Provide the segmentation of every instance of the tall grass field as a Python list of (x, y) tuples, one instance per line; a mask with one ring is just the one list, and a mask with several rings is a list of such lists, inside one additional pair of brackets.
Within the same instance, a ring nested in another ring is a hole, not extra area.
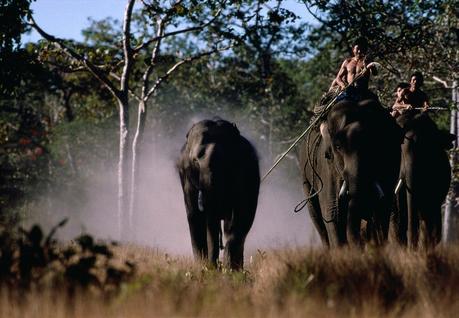
[(127, 261), (136, 264), (134, 274), (115, 291), (107, 293), (94, 288), (76, 289), (70, 290), (46, 284), (23, 290), (3, 287), (0, 294), (0, 317), (73, 317), (77, 318), (106, 317), (326, 317), (454, 317), (459, 315), (459, 247), (441, 247), (429, 252), (413, 252), (391, 246), (381, 249), (368, 247), (364, 250), (308, 248), (257, 251), (245, 257), (245, 271), (235, 272), (224, 269), (213, 269), (188, 257), (175, 257), (153, 249), (134, 246), (119, 246), (114, 248), (115, 255), (122, 262)]

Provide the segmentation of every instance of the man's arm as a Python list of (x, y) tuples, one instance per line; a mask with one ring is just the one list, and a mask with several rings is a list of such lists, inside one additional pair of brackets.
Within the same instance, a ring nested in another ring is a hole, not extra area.
[(378, 73), (377, 69), (373, 60), (371, 57), (366, 56), (364, 62), (366, 67), (367, 65), (368, 67), (369, 72), (370, 70), (370, 74), (376, 76)]

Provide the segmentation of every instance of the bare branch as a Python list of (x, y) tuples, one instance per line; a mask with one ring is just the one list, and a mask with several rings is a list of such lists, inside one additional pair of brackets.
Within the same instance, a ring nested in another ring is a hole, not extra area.
[(89, 61), (86, 57), (81, 55), (71, 48), (66, 45), (63, 40), (55, 37), (47, 33), (37, 25), (31, 14), (29, 16), (29, 20), (28, 25), (34, 28), (43, 38), (57, 46), (63, 52), (69, 57), (82, 63), (97, 79), (103, 83), (116, 98), (120, 98), (120, 92), (107, 77), (102, 71), (102, 70)]
[[(135, 91), (130, 88), (129, 87), (128, 93), (138, 101), (141, 101), (141, 97), (136, 94)], [(121, 81), (121, 77), (117, 74), (113, 72), (110, 72), (109, 75), (115, 79), (119, 81)]]
[(131, 38), (130, 40), (131, 34), (130, 32), (132, 13), (135, 1), (136, 0), (129, 0), (126, 6), (123, 22), (123, 43), (124, 65), (120, 82), (120, 87), (121, 91), (126, 95), (129, 90), (129, 78), (130, 72), (133, 62), (133, 56), (132, 58), (133, 53), (131, 45)]
[(144, 99), (145, 103), (150, 97), (156, 90), (163, 81), (164, 81), (175, 71), (182, 65), (186, 64), (201, 58), (205, 56), (209, 56), (215, 53), (224, 51), (229, 49), (233, 47), (233, 45), (232, 45), (221, 48), (216, 48), (212, 50), (200, 53), (196, 55), (188, 57), (179, 61), (175, 64), (162, 76), (157, 79), (154, 86), (149, 90)]
[(41, 61), (40, 59), (41, 62), (57, 68), (64, 73), (69, 73), (84, 72), (88, 72), (88, 69), (84, 66), (73, 67), (69, 66), (64, 66), (56, 62), (45, 60), (47, 61)]
[(166, 33), (160, 36), (157, 36), (141, 44), (132, 50), (136, 53), (148, 46), (152, 43), (168, 37), (191, 32), (201, 30), (205, 28), (214, 22), (220, 14), (222, 10), (220, 9), (219, 9), (212, 19), (207, 22), (202, 24), (198, 26), (191, 27), (178, 30)]
[(307, 3), (305, 1), (304, 4), (307, 10), (311, 15), (312, 16), (318, 21), (322, 24), (327, 25), (328, 25), (328, 23), (319, 17), (316, 13), (312, 12), (312, 11), (309, 5), (305, 4)]
[[(146, 96), (149, 89), (149, 79), (158, 58), (161, 44), (161, 39), (159, 39), (155, 44), (155, 46), (152, 52), (150, 63), (144, 73), (143, 78), (143, 83), (141, 95), (142, 99), (148, 98)], [(157, 37), (162, 37), (160, 36), (164, 34), (164, 29), (165, 21), (164, 19), (160, 19), (157, 23), (158, 23), (157, 33)]]
[(436, 81), (440, 83), (446, 88), (451, 88), (445, 80), (443, 80), (436, 76), (431, 77)]

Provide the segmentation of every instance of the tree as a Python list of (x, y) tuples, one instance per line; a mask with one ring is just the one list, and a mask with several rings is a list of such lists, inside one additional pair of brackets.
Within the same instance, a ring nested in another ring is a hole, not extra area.
[[(350, 53), (352, 41), (358, 37), (365, 37), (369, 44), (371, 57), (381, 63), (384, 69), (377, 81), (373, 83), (373, 87), (378, 89), (382, 94), (383, 101), (392, 102), (392, 92), (396, 82), (407, 78), (415, 69), (421, 69), (427, 77), (438, 71), (442, 74), (446, 72), (455, 78), (459, 69), (459, 59), (456, 48), (458, 43), (458, 13), (454, 5), (456, 1), (446, 0), (439, 0), (420, 1), (402, 0), (393, 2), (377, 1), (342, 1), (304, 0), (306, 9), (314, 16), (319, 23), (311, 32), (309, 36), (310, 44), (316, 55), (325, 50), (335, 49), (338, 54)], [(437, 84), (435, 90), (441, 89)]]
[(1, 32), (0, 43), (0, 97), (4, 97), (8, 98), (14, 96), (15, 90), (22, 78), (24, 72), (27, 72), (27, 65), (31, 61), (27, 59), (28, 55), (26, 51), (21, 46), (21, 36), (27, 29), (27, 24), (23, 21), (29, 9), (30, 5), (34, 0), (2, 0), (0, 7), (0, 28)]
[[(54, 37), (41, 29), (30, 14), (29, 24), (34, 28), (48, 41), (61, 50), (68, 58), (69, 65), (74, 69), (85, 69), (101, 82), (110, 92), (118, 104), (119, 122), (118, 201), (118, 209), (119, 229), (122, 236), (126, 237), (127, 232), (123, 225), (126, 221), (131, 227), (135, 205), (135, 186), (137, 170), (137, 158), (139, 146), (141, 142), (146, 115), (147, 103), (156, 93), (159, 87), (180, 67), (201, 58), (226, 49), (230, 46), (229, 41), (236, 36), (234, 30), (228, 27), (226, 21), (233, 19), (237, 10), (238, 5), (230, 5), (225, 1), (206, 1), (202, 2), (177, 0), (171, 4), (167, 1), (142, 1), (143, 7), (142, 14), (148, 17), (152, 27), (145, 27), (146, 31), (153, 32), (153, 34), (144, 34), (145, 37), (134, 38), (131, 28), (135, 0), (129, 0), (126, 7), (120, 41), (121, 47), (114, 48), (115, 54), (106, 54), (72, 46), (72, 43)], [(195, 46), (191, 52), (179, 52), (171, 59), (163, 59), (162, 50), (168, 50), (168, 39), (185, 36), (189, 38), (201, 38), (212, 39), (206, 47)], [(138, 113), (137, 126), (132, 145), (132, 162), (129, 166), (128, 153), (131, 130), (129, 126), (129, 109), (132, 95), (138, 102)], [(135, 85), (133, 79), (136, 64), (144, 67), (141, 73), (140, 85)], [(128, 169), (131, 165), (131, 192), (128, 191)], [(128, 192), (131, 194), (129, 205), (128, 198)]]

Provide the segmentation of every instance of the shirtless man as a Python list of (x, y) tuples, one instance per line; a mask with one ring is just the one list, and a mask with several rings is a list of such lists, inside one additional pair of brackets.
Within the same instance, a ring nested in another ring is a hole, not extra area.
[[(391, 114), (395, 117), (403, 113), (408, 110), (422, 110), (424, 113), (429, 107), (429, 101), (427, 95), (420, 88), (423, 84), (423, 76), (421, 72), (416, 72), (411, 75), (409, 84), (405, 83), (400, 83), (397, 87), (397, 97), (395, 102), (392, 108), (394, 110)], [(403, 87), (399, 86), (403, 84)]]
[(354, 42), (352, 49), (353, 55), (351, 58), (347, 58), (342, 64), (340, 69), (330, 89), (335, 89), (339, 88), (341, 90), (345, 89), (350, 83), (352, 83), (340, 97), (338, 100), (345, 99), (350, 99), (358, 101), (368, 98), (375, 99), (377, 100), (377, 96), (368, 90), (370, 75), (376, 75), (377, 71), (375, 66), (371, 66), (365, 70), (365, 73), (354, 82), (355, 77), (363, 71), (367, 65), (366, 56), (368, 48), (367, 43), (364, 39), (359, 39)]

